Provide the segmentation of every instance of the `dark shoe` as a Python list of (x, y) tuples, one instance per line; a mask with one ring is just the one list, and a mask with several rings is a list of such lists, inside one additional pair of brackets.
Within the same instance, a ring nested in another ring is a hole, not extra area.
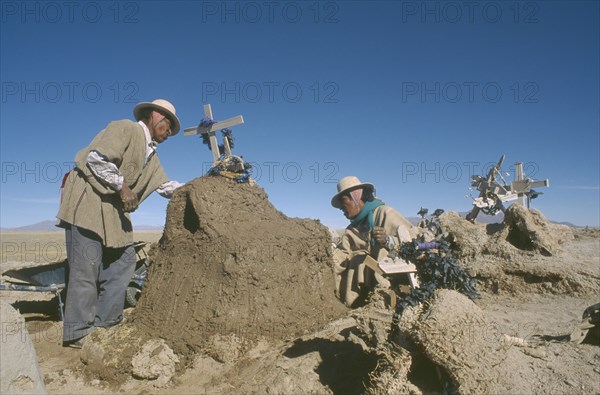
[(63, 343), (63, 347), (68, 347), (77, 349), (81, 349), (87, 339), (87, 336), (85, 336), (78, 339), (70, 341), (64, 342)]

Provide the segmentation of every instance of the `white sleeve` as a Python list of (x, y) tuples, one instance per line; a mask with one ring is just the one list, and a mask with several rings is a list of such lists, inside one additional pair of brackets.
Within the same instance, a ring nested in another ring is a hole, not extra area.
[(109, 187), (117, 192), (121, 190), (123, 185), (123, 177), (115, 164), (108, 161), (107, 158), (97, 151), (90, 151), (87, 158), (87, 163), (90, 169), (94, 174), (97, 177)]
[(157, 193), (166, 198), (171, 198), (175, 189), (179, 188), (180, 187), (185, 184), (176, 181), (167, 181), (159, 186), (156, 190)]

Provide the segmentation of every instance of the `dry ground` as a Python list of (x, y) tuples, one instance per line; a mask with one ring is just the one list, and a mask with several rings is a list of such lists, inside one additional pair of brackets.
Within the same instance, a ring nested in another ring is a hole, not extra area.
[[(9, 270), (14, 266), (23, 267), (29, 265), (37, 265), (49, 262), (60, 261), (66, 259), (65, 237), (63, 231), (59, 230), (51, 232), (0, 232), (0, 263), (2, 272)], [(134, 240), (141, 240), (151, 242), (157, 242), (162, 235), (162, 231), (136, 231), (134, 234)]]
[[(63, 348), (61, 344), (62, 325), (57, 316), (54, 302), (39, 294), (14, 304), (26, 318), (29, 332), (35, 346), (47, 389), (50, 394), (79, 394), (148, 393), (168, 394), (175, 393), (230, 393), (238, 388), (240, 377), (235, 385), (228, 385), (226, 380), (236, 383), (236, 372), (231, 371), (233, 365), (220, 363), (199, 355), (196, 365), (177, 377), (167, 388), (155, 388), (147, 381), (131, 379), (118, 388), (113, 388), (98, 379), (85, 375), (78, 350)], [(535, 348), (513, 348), (508, 356), (514, 367), (513, 382), (505, 382), (497, 390), (503, 393), (567, 393), (572, 394), (589, 393), (600, 394), (600, 347), (588, 344), (579, 345), (547, 341)], [(485, 292), (477, 302), (492, 324), (488, 329), (491, 336), (506, 334), (522, 338), (531, 342), (539, 341), (535, 335), (558, 337), (569, 334), (580, 321), (583, 309), (589, 305), (599, 302), (599, 296), (554, 295), (550, 293), (509, 295), (501, 293), (495, 294)], [(42, 246), (57, 245), (61, 243), (62, 233), (49, 233), (43, 234), (3, 234), (2, 269), (17, 262), (28, 264), (44, 258), (39, 256), (29, 257), (24, 255), (18, 260), (13, 250), (4, 250), (4, 243), (11, 248), (22, 245), (22, 251), (43, 251)], [(588, 264), (596, 265), (600, 275), (600, 237), (598, 232), (578, 232), (578, 236), (565, 247), (564, 264), (576, 267), (584, 255)], [(278, 353), (284, 345), (274, 342), (262, 346), (261, 354)], [(137, 238), (149, 241), (157, 241), (161, 232), (148, 232)], [(326, 355), (314, 349), (303, 357), (326, 360)], [(331, 385), (334, 393), (347, 393), (347, 388)], [(294, 393), (306, 393), (311, 389), (296, 385)], [(245, 392), (252, 392), (252, 378), (244, 377), (248, 384)], [(14, 293), (2, 293), (0, 297), (16, 300)], [(354, 388), (353, 392), (360, 393), (362, 388)], [(270, 368), (257, 365), (256, 370)], [(4, 260), (9, 256), (13, 257), (12, 261)], [(282, 368), (273, 366), (273, 370)]]

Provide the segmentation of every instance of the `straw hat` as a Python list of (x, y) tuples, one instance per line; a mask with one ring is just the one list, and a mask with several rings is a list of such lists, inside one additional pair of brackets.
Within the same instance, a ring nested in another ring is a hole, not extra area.
[(172, 127), (171, 131), (171, 135), (174, 135), (178, 133), (180, 129), (180, 122), (176, 115), (176, 111), (173, 105), (169, 101), (162, 99), (157, 99), (151, 102), (144, 102), (137, 104), (133, 111), (134, 116), (137, 121), (140, 121), (141, 113), (144, 109), (149, 108), (163, 112), (168, 117), (171, 122)]
[(374, 191), (375, 189), (374, 185), (370, 183), (363, 183), (355, 176), (346, 176), (339, 181), (337, 185), (337, 194), (335, 194), (331, 200), (331, 205), (336, 208), (341, 208), (340, 196), (344, 193), (353, 190), (357, 189), (362, 188), (370, 189)]

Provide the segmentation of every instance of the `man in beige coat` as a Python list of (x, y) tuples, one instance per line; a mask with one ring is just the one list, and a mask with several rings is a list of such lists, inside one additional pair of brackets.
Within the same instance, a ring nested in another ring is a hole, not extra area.
[(341, 179), (337, 185), (338, 192), (331, 200), (332, 206), (341, 210), (351, 222), (345, 231), (338, 246), (334, 251), (334, 273), (336, 281), (336, 295), (349, 307), (354, 307), (362, 302), (366, 293), (378, 282), (387, 282), (363, 263), (365, 256), (369, 255), (374, 259), (379, 260), (387, 256), (388, 252), (401, 242), (412, 240), (416, 235), (416, 230), (405, 217), (394, 209), (375, 197), (375, 187), (369, 183), (362, 183), (356, 176), (349, 176)]
[(59, 211), (57, 215), (59, 227), (65, 228), (69, 271), (63, 335), (64, 345), (77, 348), (81, 347), (87, 335), (97, 328), (113, 326), (121, 322), (126, 289), (135, 268), (136, 256), (133, 246), (133, 229), (129, 214), (154, 191), (169, 199), (180, 183), (168, 180), (156, 153), (156, 146), (179, 131), (180, 123), (172, 103), (159, 99), (149, 103), (139, 103), (133, 112), (137, 122), (126, 120), (112, 122), (94, 138), (90, 145), (78, 152), (75, 158), (75, 168), (64, 177)]

